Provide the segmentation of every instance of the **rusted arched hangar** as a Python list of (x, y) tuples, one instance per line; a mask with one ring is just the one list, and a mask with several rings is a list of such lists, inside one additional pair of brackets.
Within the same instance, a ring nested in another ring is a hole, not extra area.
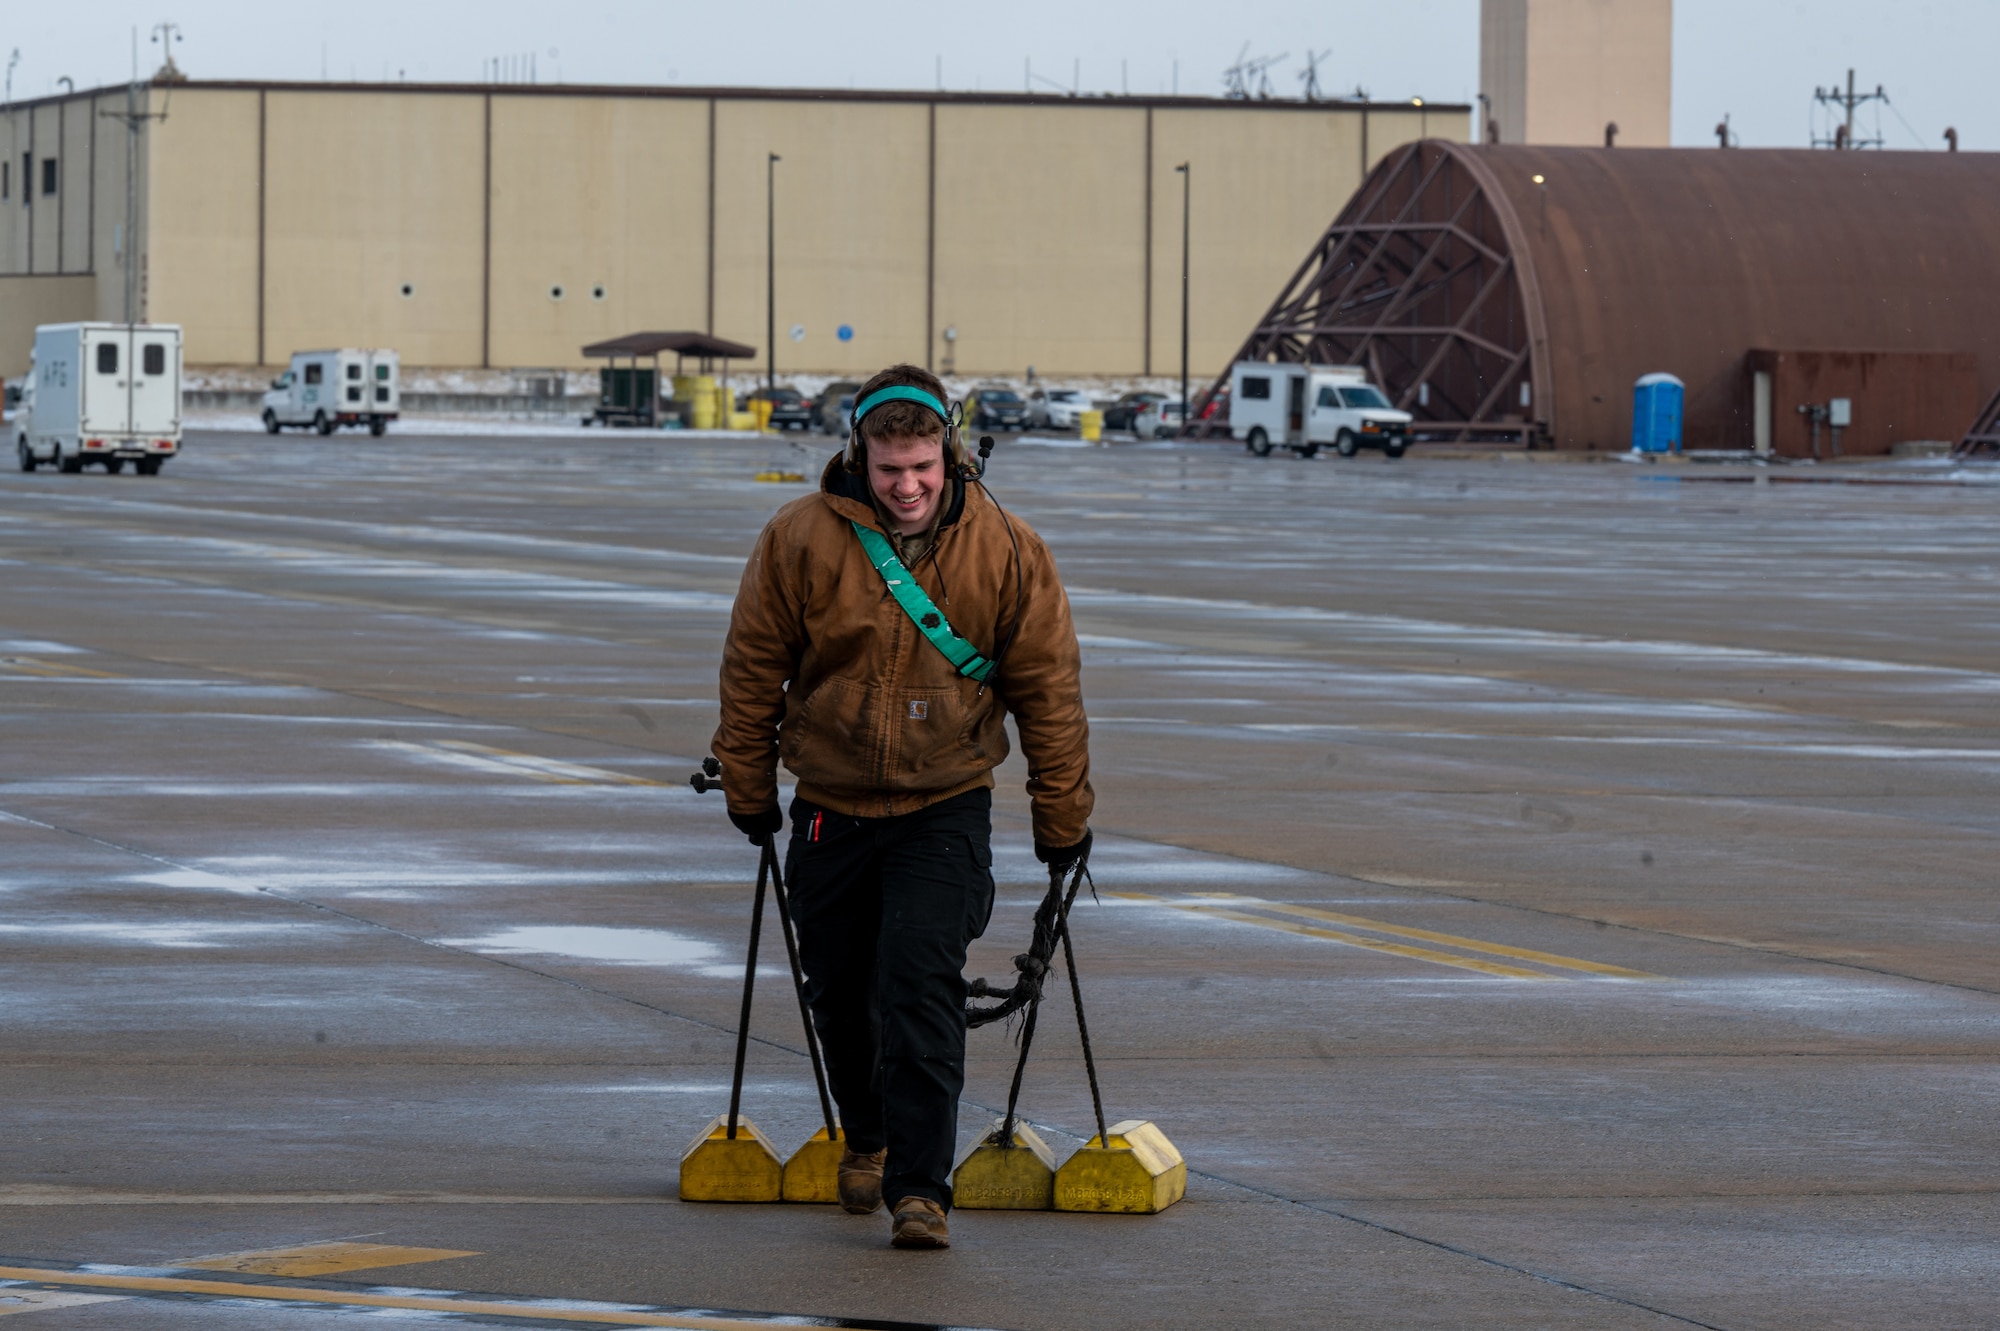
[(1615, 450), (1629, 448), (1633, 384), (1640, 375), (1667, 371), (1685, 382), (1685, 446), (1696, 449), (1769, 447), (1781, 454), (1803, 454), (1821, 442), (1809, 409), (1845, 396), (1852, 404), (1843, 453), (1884, 452), (1898, 440), (1958, 439), (2000, 378), (2000, 154), (1782, 150), (1621, 149), (1472, 145), (1426, 140), (1392, 152), (1371, 172), (1245, 343), (1237, 359), (1360, 364), (1419, 421), (1420, 439), (1519, 440), (1544, 448)]

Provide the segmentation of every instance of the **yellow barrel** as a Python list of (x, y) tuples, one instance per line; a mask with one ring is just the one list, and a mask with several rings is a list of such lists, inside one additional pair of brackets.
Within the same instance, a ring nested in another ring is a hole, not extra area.
[(1103, 412), (1098, 410), (1086, 410), (1079, 413), (1079, 425), (1080, 437), (1087, 441), (1099, 441), (1102, 435), (1103, 423)]
[(717, 424), (717, 414), (715, 398), (713, 392), (692, 398), (689, 410), (689, 428), (700, 430), (713, 430)]
[(774, 403), (767, 399), (753, 399), (751, 403), (751, 413), (754, 419), (754, 428), (761, 432), (767, 432), (769, 428), (769, 421)]
[(715, 380), (713, 375), (677, 375), (672, 378), (673, 399), (680, 402), (696, 403), (704, 396), (713, 397), (715, 389)]

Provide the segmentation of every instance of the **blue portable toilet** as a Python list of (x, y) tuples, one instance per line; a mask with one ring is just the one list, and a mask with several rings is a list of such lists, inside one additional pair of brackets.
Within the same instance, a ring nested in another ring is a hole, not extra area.
[(1684, 391), (1683, 381), (1669, 373), (1652, 373), (1641, 376), (1635, 383), (1632, 429), (1632, 451), (1636, 453), (1681, 452)]

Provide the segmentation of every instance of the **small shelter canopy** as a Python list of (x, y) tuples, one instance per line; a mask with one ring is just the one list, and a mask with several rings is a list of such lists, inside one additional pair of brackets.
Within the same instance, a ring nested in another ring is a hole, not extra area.
[(664, 352), (673, 352), (677, 357), (696, 356), (702, 359), (747, 359), (757, 355), (755, 347), (704, 333), (687, 331), (677, 332), (650, 331), (633, 333), (582, 347), (582, 355), (593, 358), (618, 358), (656, 356)]
[[(667, 351), (676, 354), (675, 376), (680, 377), (682, 357), (697, 357), (702, 376), (711, 373), (713, 360), (723, 361), (722, 390), (726, 396), (728, 360), (755, 357), (755, 348), (698, 331), (670, 332), (651, 331), (634, 333), (584, 346), (581, 354), (594, 358), (606, 358), (610, 363), (600, 376), (600, 402), (591, 419), (605, 424), (653, 428), (659, 424), (662, 383), (659, 356)], [(641, 358), (651, 358), (651, 366), (641, 367)], [(619, 360), (630, 362), (621, 369)]]

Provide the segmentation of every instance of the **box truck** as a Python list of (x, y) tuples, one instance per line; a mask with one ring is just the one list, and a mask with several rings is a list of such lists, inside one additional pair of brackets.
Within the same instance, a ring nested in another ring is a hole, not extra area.
[(1355, 366), (1238, 362), (1232, 369), (1229, 421), (1230, 437), (1244, 441), (1249, 451), (1265, 457), (1276, 446), (1288, 447), (1306, 458), (1315, 455), (1322, 446), (1330, 444), (1344, 457), (1351, 457), (1362, 447), (1380, 448), (1391, 458), (1403, 456), (1413, 415), (1393, 407), (1379, 389), (1369, 383), (1365, 369)]
[(176, 325), (85, 322), (39, 326), (36, 331), (32, 365), (14, 423), (20, 469), (31, 472), (44, 463), (70, 474), (94, 463), (115, 474), (130, 460), (141, 475), (156, 475), (164, 461), (181, 451), (181, 328)]
[(394, 350), (346, 348), (293, 353), (288, 368), (263, 396), (262, 420), (268, 433), (275, 434), (287, 426), (310, 428), (325, 436), (344, 426), (367, 426), (373, 435), (381, 436), (400, 411), (399, 358)]

